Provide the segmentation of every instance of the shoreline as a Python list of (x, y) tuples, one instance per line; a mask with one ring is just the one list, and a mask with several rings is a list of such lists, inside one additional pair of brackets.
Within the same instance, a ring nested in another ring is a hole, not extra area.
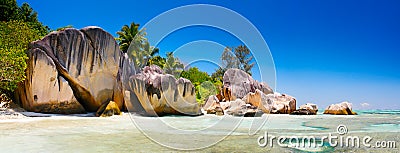
[[(95, 112), (91, 112), (83, 114), (52, 114), (42, 113), (23, 111), (17, 111), (11, 108), (0, 108), (0, 122), (6, 120), (14, 120), (30, 118), (66, 118), (70, 117), (83, 118), (119, 118), (119, 116), (129, 116), (129, 114), (135, 114), (134, 116), (146, 117), (151, 118), (157, 118), (153, 116), (145, 116), (133, 113), (124, 112), (120, 115), (116, 115), (109, 117), (96, 117)], [(294, 118), (310, 118), (324, 116), (329, 116), (341, 118), (345, 117), (348, 118), (353, 118), (357, 116), (372, 115), (395, 115), (400, 114), (400, 110), (392, 109), (377, 109), (375, 110), (354, 110), (360, 115), (339, 115), (323, 114), (323, 110), (315, 115), (301, 115), (279, 114), (262, 114), (269, 116), (278, 116), (282, 117), (285, 116), (291, 116)], [(206, 114), (198, 116), (180, 116), (172, 115), (160, 116), (161, 118), (168, 117), (176, 117), (178, 118), (187, 117), (194, 118), (192, 117), (211, 116), (218, 117), (213, 114)], [(260, 118), (258, 117), (244, 117), (247, 118)], [(230, 116), (232, 115), (224, 115), (219, 117)], [(234, 117), (241, 118), (241, 116), (231, 116)]]

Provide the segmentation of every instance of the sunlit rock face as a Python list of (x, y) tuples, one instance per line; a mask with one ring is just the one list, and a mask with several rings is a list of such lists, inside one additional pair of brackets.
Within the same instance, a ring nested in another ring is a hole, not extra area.
[(260, 83), (253, 79), (250, 75), (243, 71), (239, 69), (231, 68), (233, 69), (229, 69), (224, 73), (223, 80), (223, 91), (222, 89), (223, 96), (226, 101), (231, 101), (236, 100), (236, 98), (242, 99), (240, 98), (242, 98), (250, 92), (254, 93), (257, 89), (261, 91), (265, 94), (269, 94), (274, 92), (273, 91), (269, 86), (264, 83)]
[(20, 84), (16, 91), (16, 98), (23, 108), (29, 111), (48, 113), (81, 113), (86, 111), (95, 112), (103, 104), (113, 100), (121, 110), (123, 104), (122, 85), (121, 87), (120, 74), (121, 70), (120, 65), (122, 52), (120, 50), (112, 35), (97, 27), (87, 27), (80, 30), (71, 28), (51, 33), (40, 40), (31, 43), (27, 53), (29, 58), (27, 61), (26, 80)]
[(175, 79), (175, 77), (169, 74), (163, 74), (163, 72), (156, 64), (151, 66), (146, 66), (141, 73), (135, 75), (130, 78), (128, 83), (129, 85), (125, 92), (125, 101), (127, 104), (128, 110), (132, 110), (136, 112), (142, 112), (148, 115), (153, 116), (157, 116), (170, 114), (183, 115), (200, 115), (202, 114), (199, 106), (195, 98), (195, 90), (193, 84), (188, 80), (183, 78)]
[(286, 94), (281, 94), (276, 92), (273, 94), (268, 94), (267, 97), (273, 101), (273, 103), (271, 113), (278, 114), (289, 114), (296, 110), (296, 100), (295, 98), (291, 96)]
[(273, 99), (270, 97), (269, 97), (260, 90), (256, 89), (257, 90), (253, 93), (251, 92), (249, 93), (244, 97), (241, 99), (244, 101), (248, 104), (250, 104), (255, 107), (256, 107), (264, 112), (262, 113), (271, 113), (271, 111), (273, 104)]
[(237, 116), (244, 116), (244, 115), (247, 111), (247, 107), (245, 102), (244, 101), (240, 99), (236, 99), (235, 101), (231, 101), (229, 102), (230, 104), (229, 108), (226, 110), (226, 114)]
[(348, 102), (341, 102), (343, 103), (333, 104), (329, 106), (325, 109), (324, 114), (341, 115), (357, 115), (357, 113), (353, 112), (352, 109), (352, 104)]
[(212, 95), (210, 96), (209, 96), (204, 106), (203, 107), (204, 111), (206, 111), (208, 115), (209, 114), (214, 114), (216, 113), (216, 109), (219, 108), (221, 108), (219, 101), (220, 100), (216, 97), (218, 96)]

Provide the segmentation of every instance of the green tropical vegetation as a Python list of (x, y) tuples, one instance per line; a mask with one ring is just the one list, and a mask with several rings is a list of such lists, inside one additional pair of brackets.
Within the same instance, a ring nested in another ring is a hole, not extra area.
[(117, 32), (118, 36), (116, 39), (118, 42), (120, 49), (125, 53), (126, 53), (130, 45), (130, 44), (136, 35), (138, 32), (139, 34), (139, 27), (140, 25), (133, 22), (128, 26), (129, 25), (125, 25), (120, 29), (122, 30)]
[(27, 66), (26, 61), (27, 58), (26, 51), (30, 42), (37, 40), (49, 33), (49, 28), (38, 21), (37, 14), (27, 3), (23, 3), (19, 8), (15, 0), (9, 0), (0, 2), (0, 7), (2, 11), (0, 15), (0, 61), (2, 61), (0, 64), (0, 93), (5, 94), (10, 97), (17, 86), (17, 84), (25, 79), (25, 70)]
[(214, 85), (212, 81), (213, 81), (211, 77), (205, 72), (200, 71), (197, 67), (192, 67), (187, 70), (182, 72), (180, 75), (180, 77), (188, 79), (192, 82), (195, 87), (196, 91), (196, 99), (199, 104), (204, 104), (204, 103), (210, 95), (215, 95), (217, 92), (216, 86)]
[(163, 68), (164, 72), (170, 74), (174, 75), (175, 77), (179, 77), (180, 73), (183, 71), (184, 67), (184, 65), (180, 62), (178, 58), (173, 56), (173, 52), (168, 52), (165, 60), (165, 64)]
[(212, 81), (211, 77), (205, 72), (200, 71), (197, 67), (192, 67), (187, 70), (182, 72), (180, 75), (180, 77), (188, 79), (193, 83), (193, 85), (197, 86), (204, 82), (208, 81)]
[(157, 55), (152, 57), (151, 57), (148, 62), (147, 65), (148, 66), (152, 65), (156, 65), (160, 67), (162, 69), (164, 69), (164, 65), (166, 64), (166, 59), (160, 56), (161, 55)]
[(24, 3), (19, 7), (17, 4), (16, 0), (3, 0), (1, 1), (0, 2), (0, 9), (2, 12), (0, 15), (0, 21), (6, 21), (4, 22), (13, 21), (18, 21), (25, 22), (31, 28), (37, 30), (39, 36), (43, 36), (47, 34), (50, 30), (48, 26), (43, 25), (38, 19), (38, 13), (33, 10), (28, 3)]
[(150, 44), (145, 36), (146, 36), (146, 34), (145, 29), (139, 30), (139, 24), (135, 24), (133, 21), (130, 25), (131, 26), (125, 25), (123, 26), (120, 31), (117, 32), (118, 36), (116, 39), (117, 40), (120, 47), (121, 51), (128, 54), (128, 56), (134, 60), (136, 65), (138, 69), (140, 69), (148, 65), (149, 61), (150, 62), (158, 64), (161, 64), (162, 62), (160, 57), (153, 59), (151, 58), (155, 57), (155, 55), (159, 53), (159, 49), (154, 47), (155, 46), (150, 46)]

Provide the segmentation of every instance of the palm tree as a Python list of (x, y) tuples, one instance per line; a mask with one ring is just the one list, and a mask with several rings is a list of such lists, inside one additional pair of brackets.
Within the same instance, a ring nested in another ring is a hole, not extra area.
[(159, 53), (159, 49), (152, 46), (150, 46), (150, 44), (147, 39), (146, 37), (145, 39), (146, 34), (145, 29), (139, 30), (139, 24), (135, 24), (133, 21), (130, 26), (126, 25), (123, 26), (121, 30), (116, 33), (120, 36), (119, 37), (115, 39), (119, 42), (120, 48), (124, 53), (127, 53), (130, 58), (135, 62), (136, 67), (140, 72), (140, 69), (147, 65), (148, 61), (154, 56)]
[(139, 24), (135, 24), (133, 21), (130, 25), (131, 26), (125, 25), (122, 27), (121, 31), (118, 31), (117, 33), (119, 36), (115, 39), (117, 40), (121, 50), (125, 53), (126, 53), (128, 49), (130, 44), (138, 32), (139, 32), (138, 27), (139, 29)]
[(158, 55), (156, 56), (154, 56), (150, 58), (147, 64), (147, 66), (153, 65), (157, 65), (158, 66), (162, 69), (163, 69), (166, 61), (166, 59)]
[(146, 34), (144, 30), (140, 30), (137, 34), (133, 39), (127, 51), (129, 57), (131, 57), (135, 62), (138, 68), (140, 69), (146, 66), (150, 59), (154, 56), (159, 53), (159, 49), (154, 47), (155, 46), (150, 46), (150, 44), (147, 39), (146, 37), (145, 39)]
[(184, 65), (180, 62), (178, 58), (176, 58), (173, 56), (173, 52), (168, 52), (167, 54), (166, 61), (164, 67), (164, 72), (170, 74), (174, 75), (176, 78), (179, 77), (179, 76), (182, 71), (184, 67)]

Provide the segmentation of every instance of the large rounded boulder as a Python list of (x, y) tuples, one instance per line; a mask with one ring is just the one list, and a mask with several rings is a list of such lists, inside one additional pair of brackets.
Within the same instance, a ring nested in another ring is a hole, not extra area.
[(352, 111), (352, 104), (348, 102), (341, 102), (343, 103), (333, 104), (329, 106), (325, 109), (324, 114), (341, 115), (357, 115), (357, 113)]
[(70, 28), (60, 31), (53, 32), (49, 34), (42, 39), (31, 43), (27, 52), (29, 59), (27, 60), (26, 79), (20, 84), (16, 90), (16, 100), (25, 110), (44, 113), (82, 113), (87, 111), (94, 112), (102, 105), (106, 104), (110, 101), (114, 101), (121, 110), (123, 103), (122, 87), (120, 80), (120, 65), (122, 54), (117, 43), (112, 35), (97, 27), (87, 27), (80, 30)]

